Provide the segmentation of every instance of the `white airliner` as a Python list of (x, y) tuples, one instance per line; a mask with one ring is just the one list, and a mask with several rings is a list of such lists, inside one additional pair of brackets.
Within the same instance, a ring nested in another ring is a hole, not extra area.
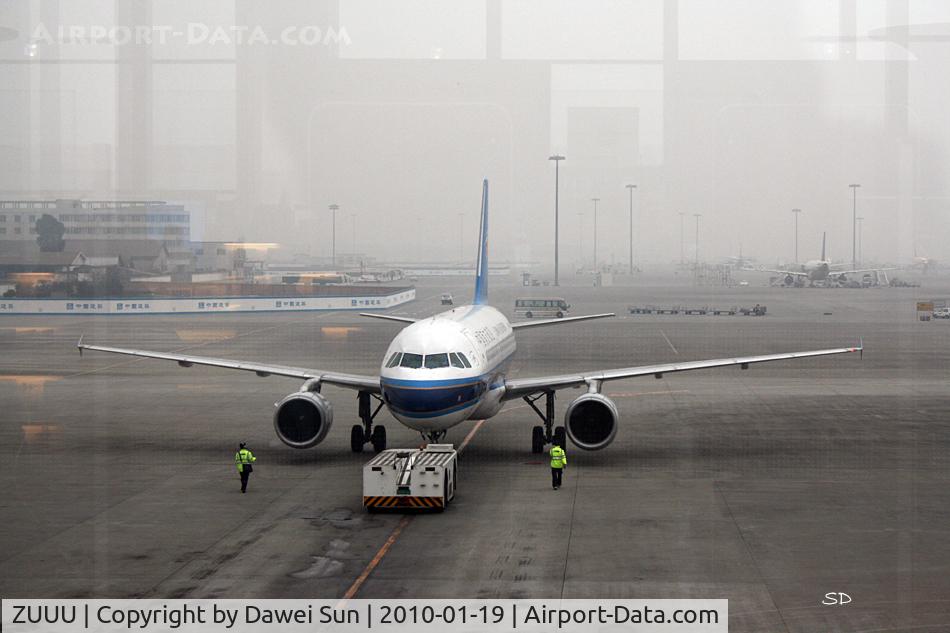
[(919, 269), (923, 274), (927, 274), (932, 266), (935, 266), (937, 262), (932, 258), (924, 256), (919, 256), (917, 252), (916, 245), (914, 248), (914, 255), (911, 261), (911, 268)]
[[(600, 314), (510, 324), (503, 314), (487, 304), (488, 183), (484, 180), (474, 302), (421, 320), (382, 314), (363, 315), (409, 324), (389, 344), (378, 376), (351, 374), (189, 355), (135, 350), (78, 343), (78, 349), (176, 361), (180, 366), (205, 365), (255, 372), (259, 376), (283, 376), (305, 380), (301, 388), (277, 402), (273, 422), (277, 436), (288, 446), (301, 449), (313, 447), (325, 439), (333, 420), (333, 408), (321, 390), (326, 384), (358, 391), (360, 424), (352, 425), (351, 450), (359, 453), (368, 442), (379, 452), (386, 446), (385, 426), (372, 424), (383, 405), (405, 426), (417, 430), (430, 441), (442, 440), (447, 430), (466, 420), (494, 417), (510, 399), (525, 399), (544, 422), (532, 429), (532, 451), (540, 454), (548, 442), (564, 443), (567, 436), (581, 449), (596, 450), (607, 447), (615, 437), (620, 417), (616, 405), (600, 391), (604, 382), (641, 376), (663, 377), (667, 373), (727, 366), (746, 368), (756, 363), (863, 351), (863, 346), (629, 367), (532, 378), (510, 378), (505, 375), (516, 350), (514, 331), (518, 329), (559, 324), (613, 316)], [(557, 390), (586, 386), (586, 391), (567, 407), (563, 426), (555, 426), (554, 397)], [(543, 412), (535, 403), (543, 396), (546, 400)]]
[(800, 265), (798, 269), (786, 269), (782, 270), (764, 269), (764, 271), (785, 275), (784, 282), (786, 286), (797, 285), (802, 285), (806, 280), (812, 284), (816, 281), (831, 280), (838, 283), (846, 282), (849, 275), (895, 270), (891, 268), (882, 268), (839, 270), (833, 270), (834, 265), (826, 256), (826, 234), (823, 233), (821, 259), (817, 260), (811, 260)]

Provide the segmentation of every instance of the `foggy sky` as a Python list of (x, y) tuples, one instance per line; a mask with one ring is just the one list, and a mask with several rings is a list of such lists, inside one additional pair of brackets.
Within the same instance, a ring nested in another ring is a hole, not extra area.
[[(799, 253), (802, 260), (818, 257), (824, 231), (834, 259), (851, 260), (852, 183), (858, 183), (864, 260), (903, 262), (917, 254), (949, 259), (950, 88), (945, 69), (950, 57), (950, 4), (936, 0), (780, 1), (541, 0), (444, 2), (425, 0), (143, 2), (76, 0), (71, 2), (13, 1), (0, 4), (0, 199), (137, 198), (184, 202), (194, 211), (193, 239), (281, 242), (292, 252), (329, 253), (330, 204), (338, 204), (337, 251), (359, 251), (388, 260), (469, 260), (474, 256), (481, 178), (491, 180), (492, 260), (550, 262), (554, 230), (554, 152), (567, 156), (560, 166), (561, 257), (566, 268), (593, 254), (593, 196), (598, 202), (598, 252), (602, 261), (627, 261), (629, 204), (627, 184), (638, 184), (634, 199), (635, 258), (645, 267), (680, 259), (680, 212), (685, 216), (685, 257), (694, 258), (695, 218), (700, 213), (699, 258), (712, 259), (741, 252), (767, 263), (793, 260), (793, 208), (800, 207)], [(90, 28), (150, 30), (152, 42), (89, 41)], [(236, 25), (275, 41), (237, 43)], [(184, 35), (155, 41), (165, 26)]]

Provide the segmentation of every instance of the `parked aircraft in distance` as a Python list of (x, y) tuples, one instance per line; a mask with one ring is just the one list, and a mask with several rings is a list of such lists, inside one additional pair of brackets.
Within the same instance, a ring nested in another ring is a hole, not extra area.
[(832, 281), (836, 283), (843, 283), (848, 280), (848, 276), (869, 273), (875, 273), (895, 269), (891, 268), (875, 268), (834, 270), (835, 265), (826, 256), (826, 235), (823, 232), (821, 258), (817, 260), (810, 260), (797, 267), (791, 267), (784, 269), (763, 269), (763, 271), (784, 275), (784, 283), (789, 286), (794, 285), (802, 286), (806, 281), (812, 284), (817, 281)]

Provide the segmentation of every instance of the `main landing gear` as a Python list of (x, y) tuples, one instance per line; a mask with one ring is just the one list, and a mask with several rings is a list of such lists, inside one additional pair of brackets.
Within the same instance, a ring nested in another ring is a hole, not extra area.
[[(365, 444), (371, 443), (376, 454), (386, 449), (386, 426), (380, 425), (373, 426), (373, 420), (384, 404), (381, 398), (375, 394), (361, 390), (358, 394), (358, 411), (363, 424), (354, 424), (351, 429), (351, 450), (355, 453), (362, 452)], [(378, 402), (376, 408), (372, 410), (372, 401), (374, 397)]]
[[(543, 426), (537, 425), (532, 428), (532, 454), (543, 454), (545, 444), (549, 443), (563, 447), (566, 443), (566, 429), (562, 426), (554, 426), (554, 413), (555, 391), (547, 391), (540, 394), (524, 396), (524, 401), (536, 412), (543, 422)], [(539, 409), (535, 402), (543, 397), (546, 399), (544, 413)]]

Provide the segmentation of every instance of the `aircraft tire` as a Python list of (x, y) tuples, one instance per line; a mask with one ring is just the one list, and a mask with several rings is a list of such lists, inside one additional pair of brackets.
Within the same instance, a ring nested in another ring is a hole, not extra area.
[(525, 314), (526, 318), (530, 318), (529, 319), (533, 317), (533, 313), (529, 311)]
[(351, 427), (351, 451), (355, 453), (362, 453), (365, 442), (364, 434), (362, 425), (356, 424)]
[(446, 469), (443, 476), (443, 496), (442, 500), (443, 502), (438, 512), (444, 512), (446, 508), (450, 501), (448, 494), (448, 472)]
[(543, 453), (544, 445), (544, 431), (542, 426), (539, 425), (532, 428), (532, 453), (537, 454)]
[(379, 453), (386, 450), (387, 441), (385, 425), (378, 425), (374, 427), (370, 440), (372, 444), (373, 448), (376, 453)]

